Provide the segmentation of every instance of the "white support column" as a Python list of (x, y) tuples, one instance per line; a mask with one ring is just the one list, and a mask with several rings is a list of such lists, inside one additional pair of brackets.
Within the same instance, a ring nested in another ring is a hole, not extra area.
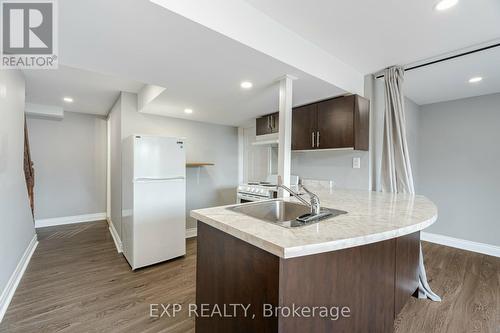
[[(292, 90), (294, 77), (286, 75), (280, 79), (279, 102), (279, 139), (278, 162), (278, 176), (281, 180), (283, 185), (290, 187), (291, 165), (291, 142), (292, 120)], [(279, 190), (279, 197), (288, 197), (289, 193), (285, 191)]]
[(244, 128), (242, 127), (238, 127), (238, 184), (243, 184), (245, 181), (244, 171), (245, 169), (245, 157), (244, 159), (245, 153), (245, 143)]

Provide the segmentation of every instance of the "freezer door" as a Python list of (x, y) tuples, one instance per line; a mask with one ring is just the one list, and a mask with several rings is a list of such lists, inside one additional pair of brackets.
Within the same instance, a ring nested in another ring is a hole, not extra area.
[(185, 180), (181, 179), (176, 180), (158, 181), (134, 181), (134, 220), (133, 269), (149, 265), (185, 255), (185, 224), (186, 220), (185, 189)]
[(140, 136), (136, 135), (134, 138), (134, 179), (163, 179), (179, 177), (185, 177), (186, 160), (185, 153), (185, 149), (183, 141), (176, 138), (171, 138), (147, 136)]

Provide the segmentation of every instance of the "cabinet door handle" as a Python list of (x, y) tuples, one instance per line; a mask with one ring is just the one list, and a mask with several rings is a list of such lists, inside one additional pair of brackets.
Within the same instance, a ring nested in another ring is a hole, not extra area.
[(271, 126), (270, 120), (270, 116), (267, 116), (267, 125), (268, 129), (272, 129)]
[(320, 145), (320, 133), (321, 132), (317, 131), (317, 135), (316, 140), (317, 138), (317, 145), (316, 145), (319, 149)]
[(316, 133), (312, 132), (312, 148), (316, 147), (315, 146), (315, 134)]
[(274, 116), (270, 116), (271, 118), (271, 128), (274, 132), (275, 128), (275, 118)]

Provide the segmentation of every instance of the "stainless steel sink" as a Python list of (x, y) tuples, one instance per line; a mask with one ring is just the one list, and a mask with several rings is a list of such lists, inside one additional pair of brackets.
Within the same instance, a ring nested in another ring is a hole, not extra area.
[(321, 208), (320, 214), (315, 216), (311, 216), (311, 209), (307, 206), (299, 203), (284, 201), (279, 199), (277, 200), (265, 201), (241, 205), (228, 208), (229, 209), (239, 213), (288, 228), (293, 227), (298, 227), (313, 224), (325, 219), (332, 218), (339, 215), (347, 213), (347, 212), (339, 210), (325, 208)]

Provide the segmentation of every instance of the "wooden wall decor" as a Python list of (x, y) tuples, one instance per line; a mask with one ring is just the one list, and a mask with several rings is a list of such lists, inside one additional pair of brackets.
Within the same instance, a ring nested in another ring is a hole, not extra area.
[(34, 185), (35, 181), (34, 170), (34, 165), (31, 157), (29, 141), (28, 130), (26, 121), (25, 117), (24, 134), (24, 171), (26, 183), (32, 214), (34, 217)]

